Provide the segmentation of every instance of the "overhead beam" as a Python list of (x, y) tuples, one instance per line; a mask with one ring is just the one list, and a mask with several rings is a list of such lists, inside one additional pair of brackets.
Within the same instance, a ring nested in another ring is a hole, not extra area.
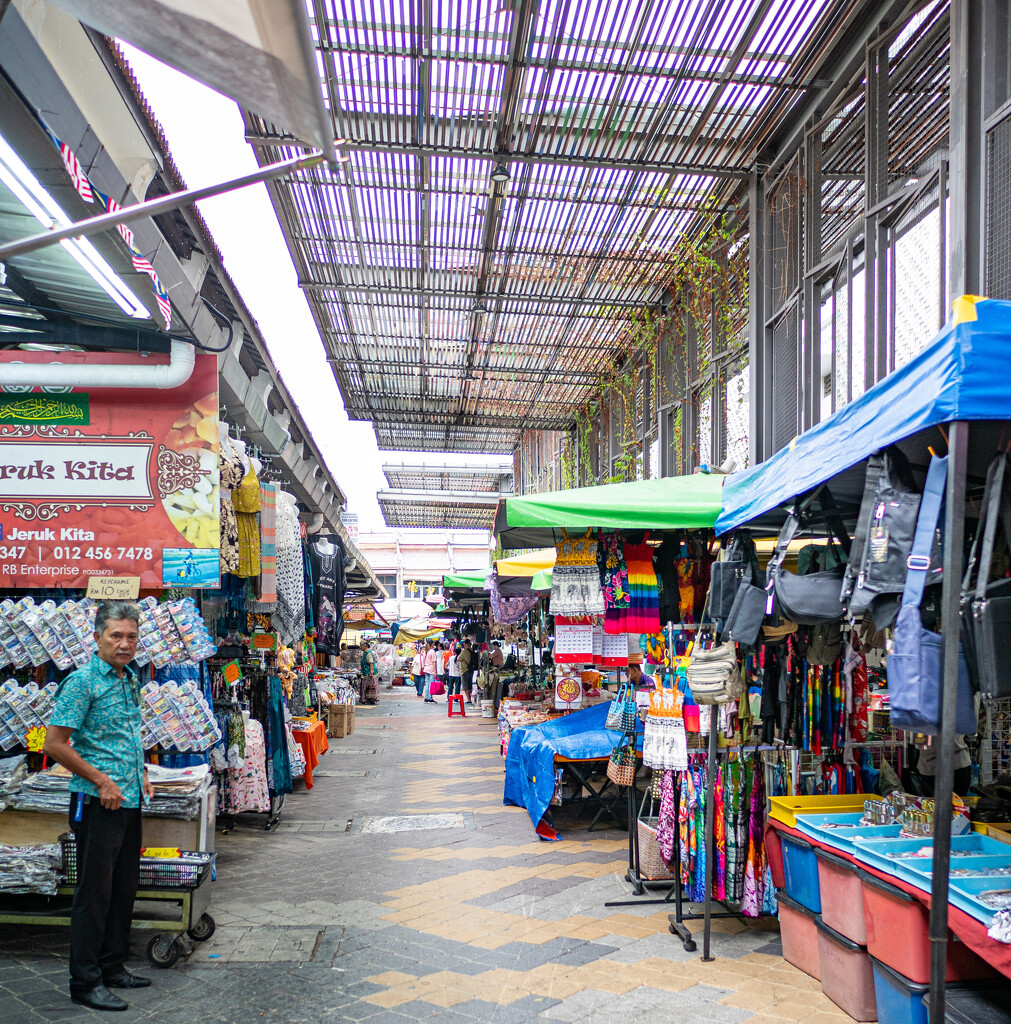
[(153, 200), (123, 206), (114, 211), (90, 217), (66, 226), (39, 233), (0, 246), (0, 262), (4, 262), (16, 256), (23, 255), (65, 240), (87, 236), (109, 229), (147, 219), (191, 205), (200, 200), (213, 197), (282, 176), (292, 170), (314, 166), (324, 161), (323, 155), (311, 155), (287, 160), (215, 185), (181, 191)]
[(168, 353), (171, 347), (171, 338), (164, 333), (111, 326), (94, 326), (61, 321), (49, 321), (9, 315), (0, 313), (0, 325), (15, 329), (10, 331), (0, 332), (0, 345), (39, 343), (70, 345), (121, 351)]
[[(388, 298), (400, 295), (425, 298), (446, 298), (473, 301), (478, 297), (474, 292), (450, 289), (365, 285), (350, 283), (330, 283), (318, 281), (299, 281), (298, 286), (303, 290), (313, 292), (351, 292), (381, 296)], [(496, 292), (492, 293), (484, 292), (480, 296), (485, 302), (493, 301), (596, 306), (606, 308), (625, 308), (639, 310), (649, 303), (637, 301), (561, 295), (516, 294)]]
[[(667, 174), (672, 173), (712, 178), (737, 180), (747, 178), (747, 167), (717, 167), (710, 164), (682, 163), (612, 159), (535, 153), (497, 153), (491, 149), (474, 150), (456, 146), (391, 142), (379, 140), (347, 140), (341, 144), (341, 149), (422, 157), (439, 157), (494, 161), (503, 160), (509, 163), (545, 165)], [(271, 136), (247, 133), (244, 140), (253, 147), (280, 147), (301, 145), (298, 141), (289, 136)]]
[(377, 492), (377, 500), (394, 503), (407, 504), (427, 503), (495, 507), (501, 496), (509, 496), (513, 492), (482, 492), (448, 491), (421, 489), (399, 489), (395, 490), (381, 490)]

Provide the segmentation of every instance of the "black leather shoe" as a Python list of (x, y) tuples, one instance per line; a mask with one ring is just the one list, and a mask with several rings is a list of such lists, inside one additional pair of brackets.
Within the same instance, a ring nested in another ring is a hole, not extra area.
[(151, 985), (151, 979), (135, 975), (123, 968), (118, 972), (103, 979), (105, 986), (109, 988), (129, 988), (133, 989), (147, 987)]
[(86, 993), (72, 994), (71, 1001), (97, 1010), (116, 1011), (124, 1011), (128, 1009), (128, 1004), (123, 1000), (109, 991), (105, 984), (100, 983)]

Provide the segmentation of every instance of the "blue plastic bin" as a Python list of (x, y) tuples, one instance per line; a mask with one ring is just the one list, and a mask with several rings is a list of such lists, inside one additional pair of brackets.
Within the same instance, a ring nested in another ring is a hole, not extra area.
[(928, 1024), (928, 1015), (923, 997), (929, 990), (929, 985), (915, 983), (884, 963), (872, 956), (871, 960), (873, 969), (876, 1006), (879, 1024)]
[(177, 769), (198, 766), (209, 763), (209, 754), (205, 752), (184, 752), (164, 748), (159, 751), (159, 764), (166, 768)]
[(815, 913), (820, 913), (822, 909), (817, 858), (813, 846), (805, 840), (790, 835), (780, 834), (781, 838), (786, 895)]

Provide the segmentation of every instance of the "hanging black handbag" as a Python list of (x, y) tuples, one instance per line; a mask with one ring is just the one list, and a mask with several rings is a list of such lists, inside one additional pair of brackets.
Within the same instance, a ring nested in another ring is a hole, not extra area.
[(711, 564), (709, 605), (712, 618), (725, 623), (731, 613), (738, 592), (743, 584), (756, 584), (760, 572), (754, 542), (748, 530), (738, 530), (728, 546), (725, 558)]
[(907, 459), (900, 449), (893, 446), (871, 456), (867, 463), (863, 496), (842, 586), (842, 598), (850, 620), (856, 620), (869, 613), (877, 629), (881, 630), (892, 624), (898, 611), (906, 577), (906, 562), (912, 547), (922, 491), (917, 488)]
[[(783, 618), (801, 625), (816, 625), (841, 619), (844, 613), (841, 597), (841, 587), (845, 567), (841, 565), (825, 571), (799, 576), (785, 570), (784, 565), (789, 545), (795, 535), (799, 525), (798, 514), (791, 513), (781, 529), (773, 555), (768, 565), (766, 589), (767, 599), (766, 610), (771, 614), (773, 610)], [(832, 509), (830, 497), (819, 488), (821, 505), (830, 529), (848, 555), (850, 542), (838, 516)], [(813, 496), (804, 503), (805, 510), (810, 504)]]
[[(1007, 469), (1008, 456), (1002, 453), (991, 463), (988, 472), (982, 510), (962, 587), (963, 640), (974, 684), (987, 697), (1011, 697), (1011, 660), (1007, 656), (1011, 649), (1011, 579), (990, 580), (998, 521), (1002, 521), (1009, 552), (1011, 552), (1011, 497), (1008, 493), (1011, 477)], [(976, 564), (977, 545), (980, 549), (978, 568)], [(976, 577), (975, 585), (971, 582), (975, 571)]]
[(743, 582), (739, 588), (731, 611), (726, 620), (722, 635), (727, 636), (732, 640), (747, 647), (755, 646), (765, 618), (766, 594), (763, 586), (755, 586), (748, 582)]

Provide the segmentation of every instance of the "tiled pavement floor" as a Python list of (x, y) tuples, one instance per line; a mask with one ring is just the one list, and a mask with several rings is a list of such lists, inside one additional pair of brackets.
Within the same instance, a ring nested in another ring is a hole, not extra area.
[[(434, 708), (401, 691), (384, 691), (378, 708), (360, 709), (353, 736), (332, 741), (308, 794), (299, 783), (275, 832), (264, 833), (258, 816), (242, 816), (234, 832), (216, 837), (219, 854), (211, 911), (218, 925), (215, 935), (169, 971), (149, 968), (142, 958), (149, 933), (134, 932), (134, 968), (153, 977), (153, 987), (129, 995), (131, 1008), (114, 1019), (177, 1024), (274, 1021), (295, 1024), (363, 1021), (378, 1024), (556, 1021), (610, 1024), (615, 1021), (842, 1024), (850, 1020), (821, 993), (819, 985), (780, 959), (777, 927), (717, 920), (712, 963), (704, 963), (669, 933), (666, 909), (655, 905), (607, 908), (604, 902), (631, 896), (624, 876), (626, 839), (622, 831), (585, 832), (586, 822), (559, 823), (565, 841), (545, 844), (536, 839), (525, 811), (502, 805), (503, 770), (494, 722), (472, 715), (447, 721), (444, 703)], [(67, 999), (66, 930), (0, 925), (0, 1024), (34, 1024), (95, 1016)]]

